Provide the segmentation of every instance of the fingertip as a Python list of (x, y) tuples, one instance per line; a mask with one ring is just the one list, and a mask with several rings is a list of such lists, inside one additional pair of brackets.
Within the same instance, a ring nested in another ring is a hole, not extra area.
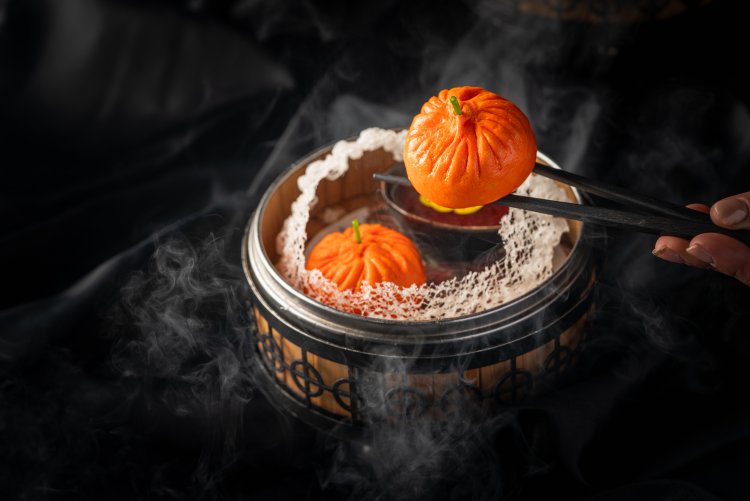
[(663, 260), (677, 264), (686, 264), (685, 260), (680, 256), (680, 254), (672, 250), (668, 247), (664, 245), (660, 246), (656, 246), (652, 252), (653, 255)]
[(710, 210), (709, 206), (708, 206), (704, 204), (696, 203), (692, 203), (694, 204), (688, 204), (686, 207), (697, 211), (700, 212), (708, 214)]
[(660, 248), (665, 247), (672, 250), (677, 252), (681, 252), (689, 245), (689, 241), (685, 239), (677, 237), (671, 236), (660, 236), (656, 241), (654, 247), (655, 250)]
[(715, 261), (712, 254), (702, 245), (699, 243), (691, 241), (690, 245), (686, 248), (686, 252), (694, 258), (708, 266), (715, 267)]
[(652, 251), (652, 254), (658, 257), (663, 250), (668, 248), (666, 237), (659, 237), (654, 244), (654, 247)]
[(654, 256), (669, 262), (680, 264), (689, 264), (684, 257), (685, 253), (685, 250), (689, 244), (687, 240), (676, 237), (668, 236), (661, 236), (656, 240), (652, 253)]
[(698, 257), (688, 252), (688, 247), (693, 243), (685, 239), (672, 236), (662, 236), (657, 240), (657, 244), (653, 252), (655, 256), (668, 261), (681, 264), (685, 264), (692, 267), (701, 268), (705, 268), (709, 266), (707, 263)]
[(736, 278), (746, 284), (750, 284), (750, 248), (737, 240), (725, 235), (716, 233), (706, 233), (697, 236), (691, 240), (690, 244), (686, 251), (693, 259), (697, 259), (714, 269), (722, 273)]

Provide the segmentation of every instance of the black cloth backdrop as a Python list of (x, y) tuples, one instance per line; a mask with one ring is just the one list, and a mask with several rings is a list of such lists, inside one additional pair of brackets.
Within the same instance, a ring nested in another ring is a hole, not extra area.
[[(739, 2), (433, 2), (303, 2), (251, 0), (122, 1), (114, 0), (6, 0), (0, 3), (0, 255), (4, 273), (0, 290), (0, 488), (4, 499), (583, 499), (602, 501), (639, 499), (746, 500), (750, 491), (750, 407), (747, 390), (750, 355), (750, 290), (730, 278), (659, 261), (650, 255), (653, 237), (611, 232), (601, 242), (597, 309), (588, 328), (593, 348), (576, 383), (519, 405), (476, 431), (414, 443), (393, 431), (373, 430), (366, 447), (325, 436), (275, 411), (255, 388), (242, 274), (238, 266), (240, 232), (271, 179), (302, 154), (370, 126), (405, 127), (427, 97), (446, 87), (476, 83), (511, 98), (530, 116), (541, 149), (571, 170), (680, 203), (711, 201), (750, 189), (750, 81), (742, 68), (748, 41)], [(590, 9), (591, 19), (565, 20), (572, 7)], [(619, 15), (630, 7), (643, 15), (638, 21)], [(656, 16), (667, 5), (679, 7), (668, 16)], [(548, 5), (546, 13), (528, 7)]]

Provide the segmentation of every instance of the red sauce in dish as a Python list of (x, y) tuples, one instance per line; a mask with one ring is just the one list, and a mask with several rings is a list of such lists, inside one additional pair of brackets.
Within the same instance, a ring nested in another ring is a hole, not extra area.
[(500, 219), (508, 213), (508, 207), (503, 205), (493, 204), (486, 205), (476, 212), (471, 214), (463, 215), (457, 214), (453, 212), (447, 213), (442, 213), (434, 210), (424, 205), (420, 202), (418, 193), (409, 187), (397, 186), (394, 192), (394, 200), (398, 206), (407, 212), (433, 222), (456, 226), (467, 226), (482, 227), (495, 226), (499, 225)]

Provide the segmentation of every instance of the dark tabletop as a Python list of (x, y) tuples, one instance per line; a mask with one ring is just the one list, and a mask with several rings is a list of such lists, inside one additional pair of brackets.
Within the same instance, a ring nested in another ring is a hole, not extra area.
[(750, 496), (750, 375), (750, 289), (730, 278), (653, 259), (653, 236), (611, 232), (599, 244), (600, 269), (596, 308), (587, 332), (593, 347), (577, 380), (555, 392), (527, 401), (472, 430), (460, 427), (440, 436), (402, 429), (373, 429), (361, 444), (338, 441), (277, 413), (256, 388), (239, 250), (242, 227), (270, 182), (294, 160), (317, 148), (371, 126), (404, 127), (426, 99), (443, 88), (471, 84), (494, 90), (518, 104), (530, 116), (540, 149), (572, 171), (679, 203), (708, 202), (750, 189), (750, 80), (744, 70), (749, 36), (739, 2), (694, 0), (457, 2), (301, 2), (261, 0), (0, 0), (0, 381), (0, 498), (22, 499), (438, 499), (745, 500)]

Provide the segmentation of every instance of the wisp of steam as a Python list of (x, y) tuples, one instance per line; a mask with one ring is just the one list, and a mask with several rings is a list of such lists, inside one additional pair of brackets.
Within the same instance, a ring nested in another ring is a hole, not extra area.
[[(562, 442), (559, 456), (550, 455), (549, 443), (572, 436), (572, 427), (594, 407), (603, 415), (616, 410), (615, 398), (637, 384), (667, 356), (687, 360), (697, 354), (693, 340), (679, 337), (680, 320), (664, 318), (662, 303), (641, 291), (654, 285), (655, 267), (647, 238), (631, 236), (627, 239), (615, 238), (618, 246), (607, 266), (629, 271), (614, 283), (601, 285), (596, 309), (589, 319), (588, 357), (583, 356), (581, 374), (596, 370), (608, 374), (595, 383), (601, 399), (591, 402), (592, 387), (574, 386), (490, 416), (483, 416), (469, 399), (452, 417), (440, 420), (421, 418), (372, 423), (360, 441), (346, 442), (321, 434), (318, 444), (330, 452), (329, 462), (317, 465), (321, 489), (352, 499), (498, 499), (511, 494), (505, 488), (520, 478), (534, 478), (555, 463), (578, 473), (580, 467), (574, 463), (580, 451)], [(140, 381), (177, 416), (203, 413), (217, 438), (199, 475), (208, 479), (240, 455), (243, 411), (263, 398), (256, 390), (251, 328), (241, 270), (226, 261), (226, 255), (240, 250), (223, 248), (223, 240), (212, 238), (197, 243), (181, 238), (161, 242), (148, 269), (135, 275), (124, 288), (118, 313), (116, 346), (111, 362), (121, 376)], [(350, 61), (335, 62), (302, 104), (247, 192), (257, 194), (293, 161), (316, 148), (371, 127), (406, 127), (422, 102), (441, 89), (466, 84), (484, 86), (514, 101), (529, 115), (542, 149), (568, 170), (586, 172), (598, 124), (616, 119), (607, 115), (606, 92), (571, 81), (549, 80), (529, 68), (552, 63), (563, 53), (554, 43), (560, 35), (551, 21), (544, 23), (493, 8), (490, 1), (477, 3), (478, 20), (449, 51), (428, 49), (420, 65), (418, 87), (383, 102), (364, 99), (351, 89)], [(657, 137), (627, 158), (595, 159), (631, 167), (622, 172), (649, 172), (631, 187), (648, 191), (646, 179), (665, 180), (681, 161), (708, 168), (712, 162), (702, 145), (691, 145), (681, 138), (674, 121), (666, 119), (659, 130), (628, 130), (634, 141)], [(696, 100), (687, 92), (671, 103), (654, 102), (654, 114), (679, 109)], [(663, 197), (679, 201), (681, 193), (674, 183), (660, 185)], [(715, 198), (720, 192), (720, 181), (705, 177), (706, 196)], [(623, 27), (614, 27), (600, 45), (615, 45)], [(748, 113), (741, 106), (735, 115), (740, 128), (747, 129)], [(688, 281), (691, 273), (658, 270), (674, 279)], [(409, 372), (407, 366), (390, 368), (397, 374)], [(694, 359), (693, 363), (711, 365), (706, 357)], [(749, 150), (746, 139), (741, 151), (745, 159)], [(589, 436), (598, 432), (593, 425), (584, 432)]]

